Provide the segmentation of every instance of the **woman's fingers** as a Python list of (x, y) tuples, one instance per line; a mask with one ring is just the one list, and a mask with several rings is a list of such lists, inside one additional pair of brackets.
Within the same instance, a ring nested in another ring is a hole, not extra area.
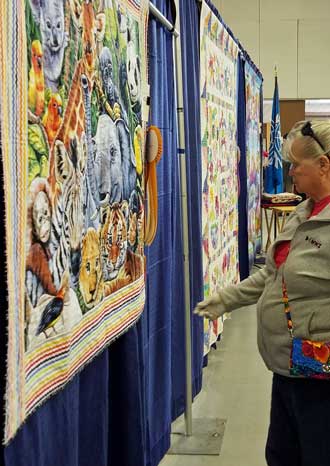
[(220, 314), (217, 310), (215, 305), (210, 304), (206, 306), (206, 305), (203, 304), (202, 306), (197, 305), (194, 311), (195, 314), (200, 316), (201, 317), (210, 318), (208, 319), (214, 320), (220, 316)]

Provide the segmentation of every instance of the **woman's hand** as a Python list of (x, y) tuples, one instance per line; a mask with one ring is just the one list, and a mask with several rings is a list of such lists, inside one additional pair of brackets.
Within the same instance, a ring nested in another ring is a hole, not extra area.
[(199, 302), (194, 309), (194, 313), (202, 317), (208, 318), (212, 320), (215, 320), (221, 316), (226, 312), (224, 305), (218, 293), (216, 293), (203, 301)]

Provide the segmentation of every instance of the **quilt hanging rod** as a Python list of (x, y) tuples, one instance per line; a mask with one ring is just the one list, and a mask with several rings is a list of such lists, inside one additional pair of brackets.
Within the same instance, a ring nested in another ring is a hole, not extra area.
[(156, 19), (168, 30), (176, 37), (180, 36), (177, 30), (165, 16), (155, 7), (153, 3), (149, 2), (149, 11), (154, 17)]

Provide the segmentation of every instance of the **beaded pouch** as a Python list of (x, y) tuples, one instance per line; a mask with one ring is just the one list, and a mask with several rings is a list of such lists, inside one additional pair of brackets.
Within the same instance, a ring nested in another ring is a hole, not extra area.
[(292, 341), (292, 347), (290, 361), (290, 374), (294, 376), (301, 376), (309, 378), (322, 379), (330, 379), (330, 341), (326, 342), (313, 341), (294, 337), (290, 308), (286, 286), (283, 280), (282, 285), (284, 309), (287, 320), (288, 328)]

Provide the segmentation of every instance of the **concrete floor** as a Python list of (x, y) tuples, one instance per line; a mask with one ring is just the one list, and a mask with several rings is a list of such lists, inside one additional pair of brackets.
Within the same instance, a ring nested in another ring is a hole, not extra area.
[(193, 418), (206, 418), (219, 417), (227, 420), (221, 451), (219, 456), (166, 455), (160, 466), (265, 466), (264, 451), (268, 426), (270, 404), (271, 382), (272, 374), (266, 369), (257, 350), (256, 335), (256, 312), (254, 306), (234, 311), (231, 318), (225, 321), (223, 337), (216, 350), (211, 350), (208, 367), (204, 369), (204, 377), (202, 391), (195, 400), (193, 406)]

